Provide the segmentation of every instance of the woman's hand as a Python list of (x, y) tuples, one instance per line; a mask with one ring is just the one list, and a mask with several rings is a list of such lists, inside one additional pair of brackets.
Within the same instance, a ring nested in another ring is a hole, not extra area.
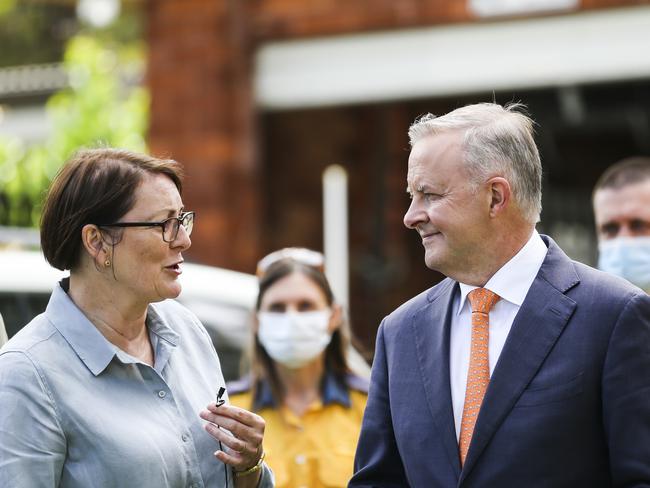
[[(208, 422), (205, 426), (206, 431), (228, 448), (227, 452), (220, 450), (215, 452), (215, 456), (221, 461), (232, 466), (236, 472), (244, 471), (257, 465), (263, 453), (262, 445), (265, 427), (265, 420), (258, 415), (238, 407), (225, 404), (218, 407), (212, 402), (206, 409), (200, 413), (200, 417)], [(256, 475), (251, 478), (259, 478), (259, 471)]]

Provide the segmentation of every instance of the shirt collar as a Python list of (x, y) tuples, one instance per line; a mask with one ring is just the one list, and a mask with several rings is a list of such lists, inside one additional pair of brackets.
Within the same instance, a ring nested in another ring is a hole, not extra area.
[[(154, 369), (161, 374), (173, 351), (178, 346), (180, 337), (160, 314), (159, 314), (154, 305), (149, 305), (146, 320), (149, 331), (152, 347), (155, 352), (154, 356), (155, 360)], [(171, 319), (171, 317), (166, 318)]]
[(74, 303), (65, 291), (69, 289), (69, 278), (64, 278), (54, 289), (45, 312), (50, 321), (72, 348), (80, 359), (95, 376), (99, 375), (108, 365), (115, 354), (115, 349)]
[[(505, 300), (517, 306), (521, 306), (546, 256), (548, 249), (535, 229), (530, 238), (522, 248), (488, 280), (484, 287), (495, 293)], [(457, 314), (461, 313), (468, 293), (479, 287), (460, 283), (460, 299)]]
[(323, 403), (325, 405), (337, 403), (349, 408), (351, 404), (348, 388), (343, 384), (337, 380), (333, 374), (326, 374), (324, 378), (322, 391)]
[[(69, 288), (69, 278), (64, 278), (54, 289), (45, 312), (48, 318), (72, 348), (80, 359), (95, 376), (101, 374), (116, 356), (122, 363), (132, 363), (138, 361), (118, 348), (107, 340), (75, 304), (66, 292)], [(147, 324), (151, 336), (157, 338), (152, 344), (155, 352), (156, 362), (156, 370), (163, 369), (171, 353), (170, 347), (175, 347), (178, 343), (179, 336), (160, 316), (150, 304), (147, 314)]]
[[(351, 402), (348, 388), (343, 384), (331, 373), (326, 373), (322, 383), (321, 392), (323, 405), (328, 405), (334, 403), (340, 404), (347, 408), (351, 407)], [(276, 408), (276, 403), (270, 385), (267, 381), (261, 380), (260, 379), (253, 404), (254, 410), (259, 410), (263, 408)]]

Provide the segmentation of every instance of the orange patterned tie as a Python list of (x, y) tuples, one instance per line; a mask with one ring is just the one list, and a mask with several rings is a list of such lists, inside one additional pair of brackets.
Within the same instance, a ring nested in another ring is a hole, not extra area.
[(472, 325), (470, 358), (459, 440), (459, 446), (461, 465), (464, 464), (480, 408), (490, 379), (488, 346), (489, 332), (489, 313), (492, 308), (500, 299), (498, 295), (485, 288), (478, 288), (471, 291), (467, 296), (472, 309)]

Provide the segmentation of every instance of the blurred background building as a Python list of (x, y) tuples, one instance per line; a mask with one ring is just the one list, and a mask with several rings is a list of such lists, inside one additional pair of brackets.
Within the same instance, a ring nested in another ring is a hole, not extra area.
[[(121, 22), (119, 39), (146, 41), (146, 69), (140, 75), (149, 94), (146, 140), (151, 153), (170, 156), (184, 163), (187, 171), (186, 205), (198, 213), (190, 260), (253, 273), (258, 259), (268, 252), (287, 245), (324, 249), (323, 171), (338, 164), (348, 173), (347, 228), (327, 230), (348, 240), (349, 287), (350, 313), (354, 330), (362, 343), (370, 348), (379, 321), (398, 304), (441, 279), (425, 268), (419, 236), (403, 227), (402, 217), (409, 203), (404, 188), (408, 153), (407, 128), (414, 118), (426, 112), (441, 114), (467, 103), (524, 101), (538, 124), (537, 137), (544, 167), (544, 208), (539, 230), (556, 238), (572, 257), (593, 264), (596, 253), (589, 192), (599, 174), (614, 161), (629, 155), (650, 153), (650, 2), (625, 0), (124, 0), (44, 0), (24, 3), (47, 10), (54, 37), (67, 38), (78, 23), (100, 22)], [(70, 83), (69, 74), (62, 76), (61, 49), (21, 67), (21, 60), (8, 56), (9, 44), (0, 47), (0, 106), (5, 114), (0, 131), (40, 139), (51, 129), (38, 113), (47, 95)], [(133, 86), (139, 78), (132, 73), (125, 86)]]

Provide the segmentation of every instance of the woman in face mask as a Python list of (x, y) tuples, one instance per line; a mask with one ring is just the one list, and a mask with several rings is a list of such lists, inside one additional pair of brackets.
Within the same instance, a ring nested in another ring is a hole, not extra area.
[(275, 473), (276, 487), (345, 487), (353, 471), (353, 461), (367, 395), (367, 381), (350, 373), (345, 354), (348, 337), (340, 306), (336, 304), (323, 270), (323, 255), (306, 249), (290, 248), (271, 253), (257, 265), (260, 279), (256, 311), (254, 346), (249, 377), (228, 386), (231, 404), (252, 409), (266, 420), (265, 441), (266, 461)]

